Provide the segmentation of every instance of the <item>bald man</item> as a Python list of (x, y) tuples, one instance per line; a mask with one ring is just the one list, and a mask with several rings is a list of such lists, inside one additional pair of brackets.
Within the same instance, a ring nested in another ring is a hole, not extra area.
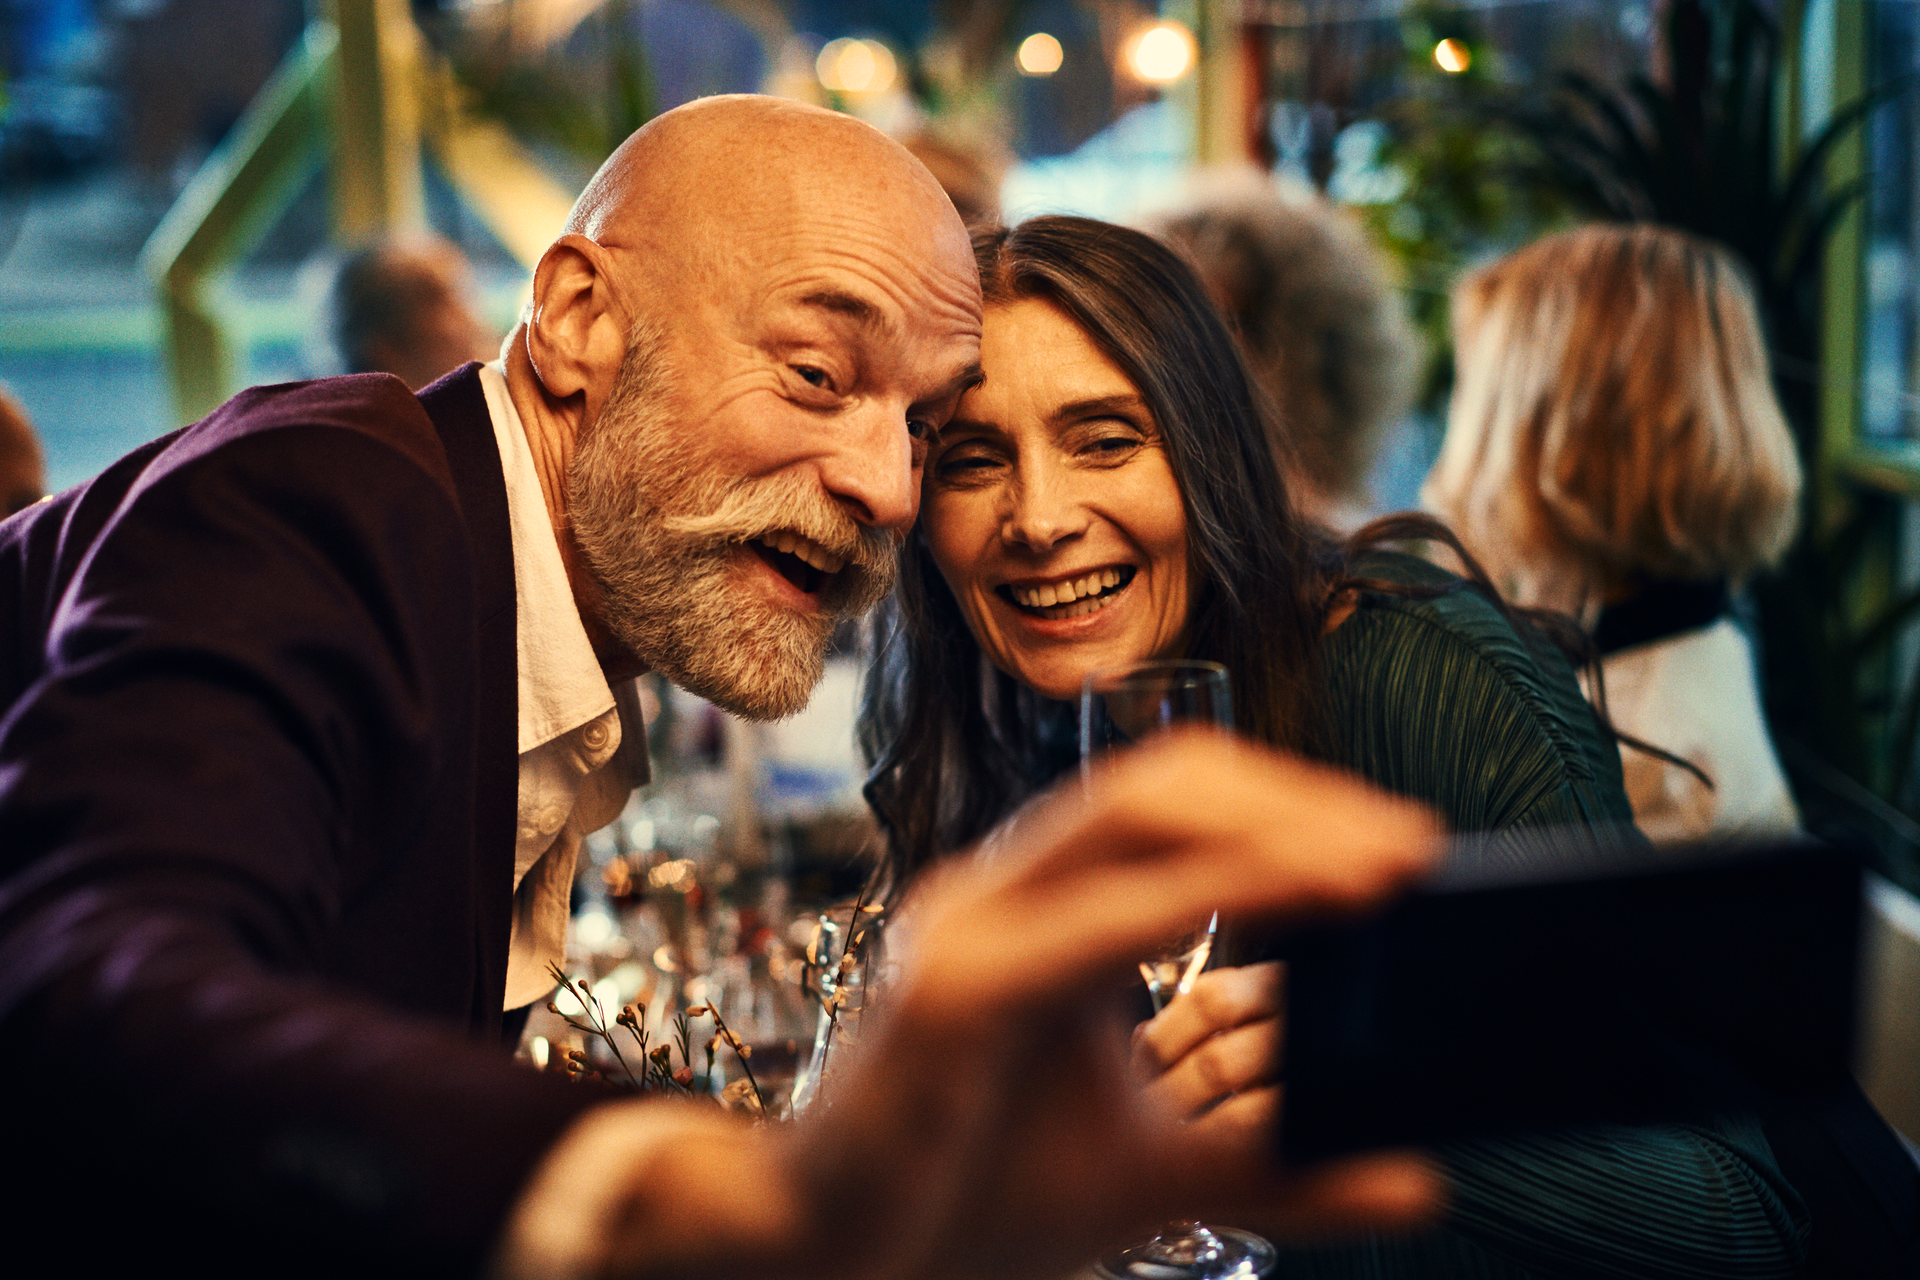
[(30, 418), (22, 405), (0, 386), (0, 518), (13, 514), (35, 503), (44, 495), (46, 483), (44, 453)]
[[(1050, 1275), (1177, 1212), (1232, 1208), (1279, 1224), (1406, 1214), (1428, 1198), (1420, 1169), (1390, 1160), (1288, 1181), (1241, 1149), (1138, 1103), (1122, 1025), (1098, 998), (1138, 954), (1218, 908), (1259, 913), (1362, 906), (1416, 870), (1429, 840), (1425, 818), (1295, 764), (1205, 740), (1174, 743), (1044, 811), (1004, 858), (928, 887), (918, 951), (830, 1109), (785, 1133), (742, 1127), (715, 1110), (624, 1102), (510, 1064), (505, 1048), (563, 950), (568, 892), (582, 835), (613, 816), (645, 769), (642, 729), (621, 689), (648, 668), (747, 716), (783, 716), (805, 703), (834, 623), (881, 595), (914, 509), (922, 444), (977, 374), (980, 300), (965, 232), (932, 178), (894, 143), (848, 118), (768, 99), (721, 97), (669, 112), (630, 139), (596, 176), (536, 273), (531, 305), (496, 366), (469, 365), (418, 394), (382, 374), (255, 390), (0, 528), (0, 1052), (17, 1178), (8, 1211), (89, 1271), (188, 1261), (197, 1273), (607, 1275)], [(1206, 789), (1204, 816), (1142, 802)]]

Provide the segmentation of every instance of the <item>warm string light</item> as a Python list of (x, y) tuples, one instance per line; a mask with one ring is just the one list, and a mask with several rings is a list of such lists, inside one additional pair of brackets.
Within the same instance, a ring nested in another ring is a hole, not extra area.
[(821, 50), (816, 61), (816, 72), (821, 85), (833, 92), (853, 94), (880, 94), (892, 88), (897, 75), (897, 64), (891, 51), (877, 40), (841, 38), (828, 42)]
[(1197, 52), (1193, 36), (1182, 24), (1167, 19), (1145, 27), (1130, 41), (1126, 51), (1126, 61), (1136, 76), (1152, 84), (1170, 84), (1185, 75), (1193, 66)]
[(1021, 74), (1032, 77), (1044, 77), (1052, 75), (1060, 69), (1064, 58), (1063, 48), (1057, 38), (1046, 32), (1036, 32), (1025, 39), (1019, 46), (1016, 56), (1016, 65)]
[(1440, 70), (1449, 74), (1458, 74), (1467, 70), (1471, 63), (1471, 54), (1467, 45), (1461, 40), (1451, 37), (1437, 42), (1432, 54), (1433, 61)]

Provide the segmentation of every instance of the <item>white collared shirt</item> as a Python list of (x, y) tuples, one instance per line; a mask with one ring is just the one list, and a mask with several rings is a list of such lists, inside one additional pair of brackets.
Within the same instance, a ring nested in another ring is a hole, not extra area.
[[(521, 421), (498, 365), (481, 368), (480, 377), (505, 474), (516, 588), (519, 769), (512, 928), (504, 1007), (511, 1010), (545, 997), (555, 985), (546, 967), (564, 963), (571, 888), (583, 838), (618, 816), (632, 788), (647, 781), (648, 769), (637, 699), (615, 697), (594, 654), (578, 612)], [(631, 748), (622, 752), (624, 707)]]

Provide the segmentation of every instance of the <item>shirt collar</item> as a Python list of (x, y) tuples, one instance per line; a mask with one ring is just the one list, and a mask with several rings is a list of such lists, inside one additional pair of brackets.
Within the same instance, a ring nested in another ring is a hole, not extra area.
[(605, 713), (616, 702), (587, 636), (570, 585), (523, 426), (497, 363), (482, 366), (480, 378), (503, 466), (511, 530), (516, 589), (518, 709), (518, 751), (523, 754)]

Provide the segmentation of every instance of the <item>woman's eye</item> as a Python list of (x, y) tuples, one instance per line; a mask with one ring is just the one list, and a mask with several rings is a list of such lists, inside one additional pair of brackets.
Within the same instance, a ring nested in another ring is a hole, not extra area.
[(982, 477), (992, 471), (998, 464), (998, 460), (993, 454), (978, 450), (955, 451), (950, 450), (939, 458), (936, 468), (937, 474), (944, 478), (963, 480)]
[(1127, 455), (1141, 447), (1143, 443), (1138, 437), (1131, 434), (1112, 434), (1098, 437), (1090, 441), (1083, 447), (1085, 452), (1097, 459), (1111, 460)]

